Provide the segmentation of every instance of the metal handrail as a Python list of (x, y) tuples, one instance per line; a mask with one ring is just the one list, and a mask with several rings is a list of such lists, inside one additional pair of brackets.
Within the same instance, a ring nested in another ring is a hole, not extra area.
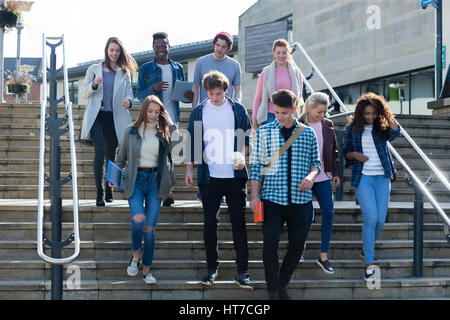
[[(396, 159), (397, 158), (400, 163), (419, 187), (422, 192), (427, 198), (433, 207), (439, 214), (445, 223), (444, 227), (444, 231), (446, 234), (447, 240), (450, 235), (449, 232), (450, 222), (449, 218), (439, 205), (435, 198), (433, 196), (428, 190), (424, 184), (415, 174), (412, 170), (389, 142), (387, 142), (387, 146)], [(329, 118), (336, 118), (342, 116), (353, 114), (353, 111), (349, 111), (318, 68), (309, 56), (306, 51), (299, 42), (295, 42), (290, 46), (294, 48), (299, 48), (302, 53), (305, 57), (329, 90), (333, 96), (345, 112), (328, 117)], [(400, 124), (398, 124), (401, 130), (401, 132), (406, 139), (418, 153), (428, 166), (432, 170), (436, 176), (450, 192), (450, 184), (442, 173), (431, 161), (414, 141)], [(311, 93), (315, 93), (308, 81), (307, 81), (302, 74), (303, 80), (307, 85)]]
[(77, 175), (76, 159), (74, 135), (74, 129), (72, 113), (72, 104), (69, 100), (68, 89), (68, 83), (67, 70), (65, 61), (64, 42), (64, 36), (62, 37), (63, 45), (63, 54), (65, 101), (66, 109), (68, 117), (68, 123), (70, 135), (71, 164), (72, 172), (73, 200), (73, 232), (75, 249), (72, 256), (65, 258), (54, 258), (50, 257), (44, 253), (44, 184), (45, 174), (44, 170), (45, 160), (46, 113), (47, 99), (47, 62), (46, 43), (47, 39), (56, 39), (60, 39), (55, 37), (47, 38), (44, 33), (42, 43), (43, 49), (42, 66), (43, 74), (42, 78), (43, 83), (42, 94), (40, 124), (40, 145), (39, 168), (38, 203), (37, 232), (37, 251), (40, 258), (46, 262), (52, 264), (65, 264), (70, 263), (76, 259), (80, 252), (79, 219), (78, 198)]

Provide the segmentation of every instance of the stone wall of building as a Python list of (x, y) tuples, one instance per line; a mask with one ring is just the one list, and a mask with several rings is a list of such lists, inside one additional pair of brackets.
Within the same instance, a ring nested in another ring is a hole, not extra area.
[[(274, 21), (293, 14), (293, 41), (299, 41), (333, 87), (343, 86), (354, 83), (427, 67), (434, 66), (435, 34), (435, 11), (430, 9), (422, 10), (417, 0), (323, 0), (319, 1), (297, 0), (261, 0), (240, 16), (239, 31), (239, 61), (245, 70), (245, 27)], [(251, 105), (256, 85), (256, 77), (247, 73), (243, 78), (244, 104)], [(305, 74), (309, 74), (311, 68), (297, 51), (293, 57)], [(316, 77), (310, 82), (315, 90), (325, 89), (325, 85)]]

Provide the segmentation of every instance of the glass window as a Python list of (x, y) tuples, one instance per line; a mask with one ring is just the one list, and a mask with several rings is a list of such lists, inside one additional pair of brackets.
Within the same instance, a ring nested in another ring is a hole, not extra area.
[(411, 114), (430, 115), (432, 114), (432, 110), (427, 108), (427, 103), (431, 101), (435, 100), (434, 95), (434, 69), (417, 72), (411, 74)]

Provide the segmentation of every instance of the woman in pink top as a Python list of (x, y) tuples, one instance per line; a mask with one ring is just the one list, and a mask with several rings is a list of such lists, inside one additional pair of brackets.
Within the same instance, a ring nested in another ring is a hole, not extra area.
[[(312, 189), (313, 193), (320, 205), (322, 217), (321, 234), (321, 250), (320, 255), (316, 261), (323, 271), (329, 274), (335, 273), (328, 259), (328, 249), (332, 232), (334, 211), (333, 192), (332, 188), (340, 185), (340, 167), (337, 148), (337, 141), (332, 120), (325, 118), (329, 103), (329, 97), (324, 93), (318, 92), (311, 95), (305, 103), (300, 121), (309, 126), (315, 131), (319, 146), (320, 157), (322, 163), (320, 173), (314, 181), (314, 185)], [(312, 204), (309, 209), (310, 213), (308, 231), (312, 223), (314, 212)]]
[(273, 49), (274, 61), (269, 65), (264, 68), (258, 80), (256, 92), (253, 105), (252, 122), (252, 127), (255, 131), (259, 126), (269, 123), (275, 120), (274, 107), (272, 100), (272, 94), (281, 89), (287, 89), (293, 91), (298, 100), (302, 95), (303, 84), (301, 72), (292, 61), (289, 45), (287, 41), (283, 39), (277, 39), (273, 45)]

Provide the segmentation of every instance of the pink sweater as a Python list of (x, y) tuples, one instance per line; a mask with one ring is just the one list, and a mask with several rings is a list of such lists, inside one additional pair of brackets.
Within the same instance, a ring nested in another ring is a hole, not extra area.
[[(276, 68), (275, 73), (275, 86), (276, 90), (285, 89), (292, 90), (292, 86), (291, 77), (288, 69)], [(262, 99), (262, 95), (264, 76), (264, 72), (262, 72), (258, 80), (257, 84), (256, 93), (254, 99), (253, 106), (252, 119), (255, 120), (257, 119), (257, 113)], [(269, 100), (268, 105), (268, 113), (274, 113), (274, 106), (271, 100)], [(299, 81), (300, 83), (300, 78)]]

